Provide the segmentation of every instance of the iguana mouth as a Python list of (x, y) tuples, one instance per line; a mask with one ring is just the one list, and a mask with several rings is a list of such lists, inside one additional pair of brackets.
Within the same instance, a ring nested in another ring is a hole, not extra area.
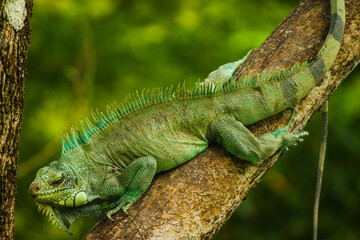
[(37, 182), (34, 182), (30, 185), (29, 192), (31, 196), (36, 202), (41, 203), (54, 203), (61, 206), (73, 207), (82, 205), (87, 203), (87, 194), (85, 190), (81, 189), (76, 189), (72, 188), (64, 187), (42, 191)]
[(47, 199), (47, 196), (49, 197), (51, 197), (47, 195), (49, 195), (53, 195), (55, 193), (60, 192), (66, 190), (66, 188), (61, 188), (57, 189), (54, 189), (41, 192), (33, 192), (31, 188), (29, 191), (29, 192), (31, 196), (34, 200), (40, 200), (44, 198)]
[(32, 182), (29, 188), (29, 193), (31, 196), (31, 197), (35, 199), (41, 197), (51, 194), (53, 194), (57, 192), (65, 190), (67, 188), (58, 188), (46, 190), (42, 190), (39, 183), (34, 181), (35, 182)]

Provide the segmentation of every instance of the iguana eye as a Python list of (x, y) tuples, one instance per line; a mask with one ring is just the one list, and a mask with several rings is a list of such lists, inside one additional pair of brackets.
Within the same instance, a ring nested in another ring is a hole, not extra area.
[(62, 184), (62, 182), (64, 178), (62, 174), (57, 176), (52, 180), (51, 185), (59, 185), (61, 182)]

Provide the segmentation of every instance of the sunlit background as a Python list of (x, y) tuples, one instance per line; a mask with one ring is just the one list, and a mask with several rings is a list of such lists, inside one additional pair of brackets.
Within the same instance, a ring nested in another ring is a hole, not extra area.
[[(71, 226), (75, 235), (71, 237), (63, 231), (53, 227), (46, 216), (39, 213), (33, 201), (28, 194), (28, 187), (38, 169), (59, 157), (61, 149), (60, 134), (89, 115), (91, 109), (105, 110), (105, 106), (115, 100), (119, 103), (128, 92), (161, 86), (169, 86), (185, 79), (189, 87), (220, 65), (241, 58), (249, 49), (258, 47), (298, 2), (294, 0), (259, 0), (255, 1), (235, 0), (100, 0), (34, 0), (32, 23), (32, 38), (28, 61), (28, 72), (23, 129), (20, 150), (20, 160), (18, 176), (18, 192), (16, 202), (16, 239), (81, 239), (96, 222), (88, 217), (79, 219)], [(306, 128), (310, 133), (304, 143), (288, 152), (282, 157), (241, 205), (217, 235), (215, 239), (310, 239), (312, 231), (312, 213), (320, 135), (320, 117), (317, 113)], [(360, 100), (360, 69), (348, 77), (331, 98), (329, 113), (329, 140), (322, 196), (321, 194), (319, 233), (320, 239), (360, 239), (360, 178), (359, 174), (360, 146)]]

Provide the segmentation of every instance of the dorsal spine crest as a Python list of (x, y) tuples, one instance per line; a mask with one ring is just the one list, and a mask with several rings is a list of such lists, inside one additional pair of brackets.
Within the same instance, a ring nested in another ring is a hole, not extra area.
[(173, 89), (173, 85), (164, 89), (163, 88), (143, 89), (140, 96), (137, 90), (135, 93), (130, 93), (120, 105), (120, 107), (115, 103), (108, 105), (106, 114), (98, 111), (94, 112), (92, 110), (93, 123), (86, 117), (85, 122), (81, 121), (82, 133), (77, 129), (72, 128), (70, 132), (71, 138), (67, 132), (63, 138), (62, 136), (62, 155), (80, 145), (88, 142), (92, 135), (109, 125), (115, 120), (124, 117), (132, 112), (145, 107), (167, 101), (185, 98), (198, 97), (212, 95), (229, 92), (240, 88), (253, 87), (260, 87), (264, 82), (276, 81), (293, 75), (307, 68), (309, 62), (305, 62), (300, 66), (297, 64), (293, 65), (290, 70), (272, 71), (263, 71), (258, 74), (253, 74), (243, 75), (238, 78), (233, 77), (226, 83), (222, 85), (211, 82), (207, 82), (203, 84), (198, 83), (193, 91), (188, 91), (185, 86), (185, 81), (181, 84), (180, 82), (174, 92)]

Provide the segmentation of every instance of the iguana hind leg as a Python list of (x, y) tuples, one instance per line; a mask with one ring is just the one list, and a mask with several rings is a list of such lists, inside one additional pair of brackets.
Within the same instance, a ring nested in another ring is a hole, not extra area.
[(123, 171), (119, 176), (119, 180), (120, 186), (116, 189), (112, 188), (108, 194), (115, 197), (119, 198), (109, 206), (110, 209), (107, 213), (107, 217), (111, 219), (111, 215), (112, 215), (122, 209), (125, 213), (129, 207), (135, 203), (147, 189), (151, 183), (155, 175), (157, 167), (157, 161), (152, 157), (143, 157), (134, 161), (126, 167)]
[(211, 72), (204, 81), (204, 82), (198, 84), (202, 85), (200, 84), (211, 83), (209, 82), (224, 84), (228, 82), (231, 78), (233, 74), (236, 70), (238, 68), (242, 65), (255, 49), (251, 49), (243, 58), (237, 61), (229, 63), (222, 65), (217, 69)]
[(298, 134), (293, 134), (288, 132), (292, 119), (287, 127), (279, 129), (273, 132), (264, 134), (258, 138), (253, 135), (240, 121), (238, 121), (233, 117), (229, 115), (223, 115), (216, 119), (212, 124), (211, 128), (216, 141), (222, 145), (225, 149), (237, 157), (252, 163), (257, 164), (274, 154), (278, 149), (287, 150), (289, 146), (296, 145), (297, 142), (302, 141), (301, 137), (308, 134), (306, 132), (302, 132)]

